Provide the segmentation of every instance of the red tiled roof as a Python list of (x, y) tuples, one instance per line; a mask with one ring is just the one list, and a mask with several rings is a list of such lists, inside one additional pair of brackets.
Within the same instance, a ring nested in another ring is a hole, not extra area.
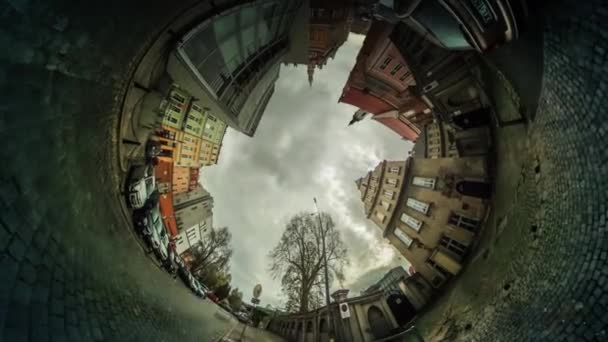
[(397, 118), (387, 117), (389, 118), (373, 118), (383, 124), (407, 140), (414, 141), (418, 138), (418, 134), (408, 125), (402, 121)]

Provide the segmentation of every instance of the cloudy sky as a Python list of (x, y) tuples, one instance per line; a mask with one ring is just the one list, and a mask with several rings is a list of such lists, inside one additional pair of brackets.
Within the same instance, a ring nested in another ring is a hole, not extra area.
[[(320, 209), (331, 214), (349, 250), (351, 265), (347, 268), (345, 286), (356, 294), (379, 278), (392, 266), (401, 264), (407, 267), (405, 260), (399, 257), (381, 236), (380, 230), (364, 217), (363, 207), (354, 181), (384, 159), (403, 160), (413, 145), (402, 140), (389, 129), (374, 121), (364, 121), (350, 127), (346, 127), (356, 108), (337, 102), (364, 37), (351, 34), (348, 40), (322, 70), (316, 70), (313, 86), (309, 88), (305, 66), (283, 66), (272, 97), (253, 139), (229, 129), (225, 137), (218, 165), (203, 169), (202, 182), (215, 198), (214, 226), (227, 226), (232, 230), (234, 254), (231, 263), (232, 285), (241, 288), (248, 300), (254, 284), (261, 283), (264, 289), (261, 298), (263, 304), (279, 305), (281, 301), (280, 280), (274, 280), (267, 271), (268, 253), (277, 243), (285, 225), (291, 216), (301, 211), (314, 211), (313, 197), (317, 197)], [(339, 284), (333, 284), (332, 291), (338, 288)]]

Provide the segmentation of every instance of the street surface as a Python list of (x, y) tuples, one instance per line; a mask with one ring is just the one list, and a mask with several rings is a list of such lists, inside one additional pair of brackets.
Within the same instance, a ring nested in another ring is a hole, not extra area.
[(265, 330), (259, 329), (239, 322), (220, 342), (280, 342), (286, 341), (284, 339)]
[[(216, 341), (230, 331), (236, 321), (209, 301), (200, 299), (149, 260), (138, 244), (120, 208), (120, 171), (117, 154), (119, 114), (126, 88), (139, 57), (168, 23), (200, 1), (120, 0), (97, 2), (17, 0), (0, 4), (3, 21), (0, 41), (5, 48), (0, 65), (0, 84), (3, 96), (0, 112), (0, 130), (4, 144), (0, 154), (3, 166), (0, 170), (0, 341)], [(608, 120), (608, 67), (608, 5), (602, 0), (579, 1), (561, 0), (543, 6), (543, 76), (535, 119), (522, 134), (518, 129), (502, 131), (497, 149), (511, 152), (497, 167), (497, 205), (475, 259), (457, 280), (457, 285), (416, 323), (425, 336), (440, 336), (443, 328), (453, 334), (451, 340), (474, 341), (605, 341), (608, 323), (608, 249), (607, 237), (608, 189)], [(252, 331), (252, 339), (268, 337), (264, 332)], [(525, 83), (511, 78), (514, 86)]]

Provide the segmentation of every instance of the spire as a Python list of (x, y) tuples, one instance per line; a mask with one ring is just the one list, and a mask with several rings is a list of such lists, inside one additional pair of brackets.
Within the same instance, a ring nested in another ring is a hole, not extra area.
[(311, 88), (313, 81), (313, 77), (314, 73), (315, 65), (309, 62), (308, 67), (308, 79), (309, 85)]

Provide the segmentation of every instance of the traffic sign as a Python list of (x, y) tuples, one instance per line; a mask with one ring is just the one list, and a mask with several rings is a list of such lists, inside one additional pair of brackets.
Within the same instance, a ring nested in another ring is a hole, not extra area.
[(253, 297), (255, 298), (259, 298), (262, 292), (262, 288), (261, 284), (256, 284), (253, 290)]
[(349, 306), (347, 303), (340, 303), (340, 314), (342, 319), (345, 319), (350, 317), (350, 313)]

